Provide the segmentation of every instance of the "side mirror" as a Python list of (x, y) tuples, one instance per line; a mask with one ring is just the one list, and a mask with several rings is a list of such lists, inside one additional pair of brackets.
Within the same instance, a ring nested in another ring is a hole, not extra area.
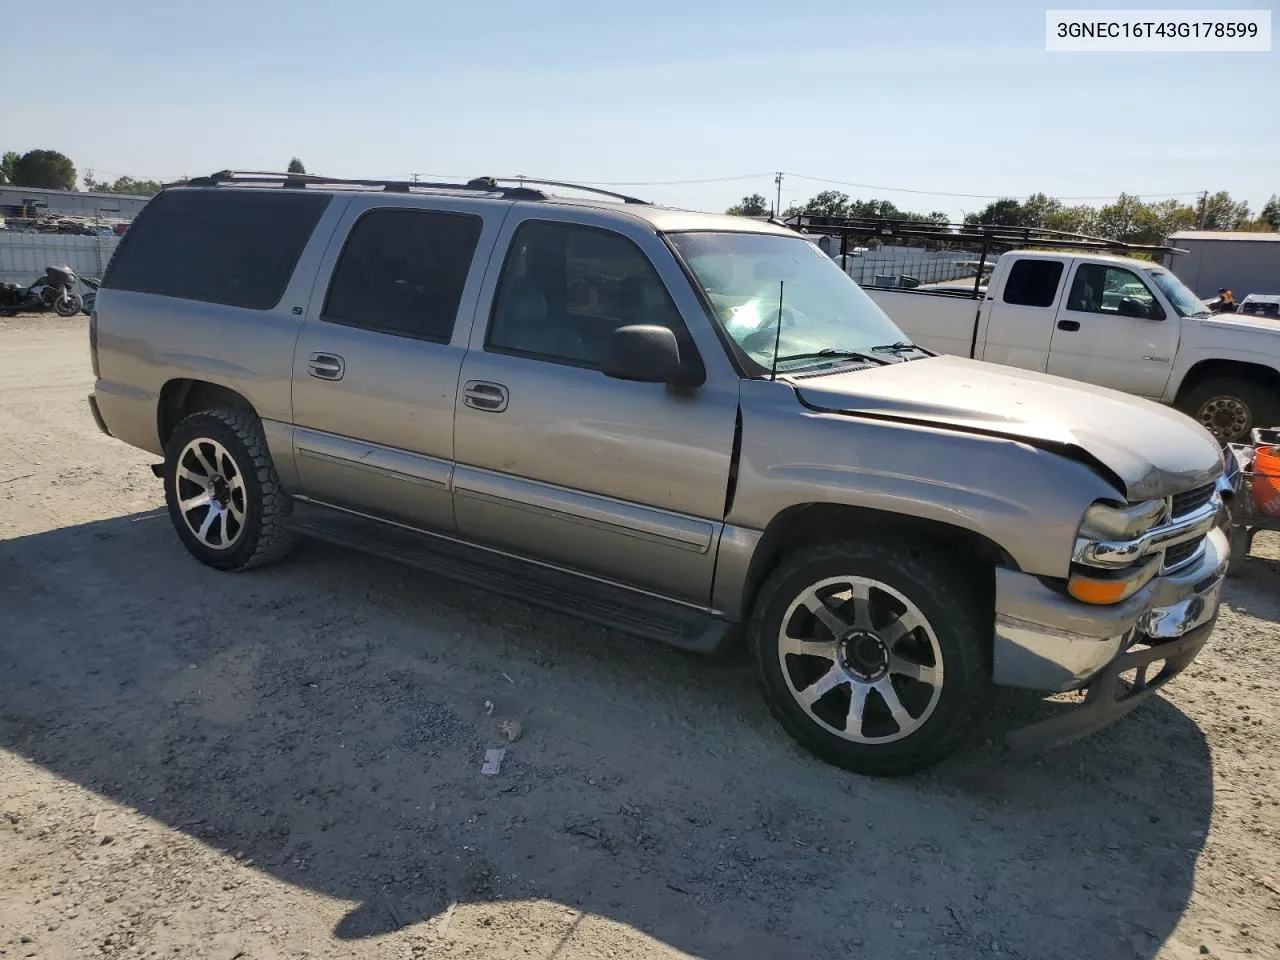
[(1156, 320), (1164, 320), (1164, 312), (1154, 300), (1148, 303), (1133, 297), (1123, 297), (1117, 305), (1117, 315), (1129, 317)]
[(601, 369), (606, 376), (622, 380), (657, 383), (673, 383), (680, 378), (681, 368), (679, 346), (674, 333), (668, 327), (656, 325), (629, 325), (617, 328), (611, 335)]

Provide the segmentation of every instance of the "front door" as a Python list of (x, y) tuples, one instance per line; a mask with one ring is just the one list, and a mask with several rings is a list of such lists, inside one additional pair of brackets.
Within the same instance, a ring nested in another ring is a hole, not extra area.
[(293, 378), (296, 459), (302, 492), (310, 498), (441, 532), (452, 530), (453, 410), (459, 373), (487, 257), (507, 207), (433, 198), (432, 209), (411, 206), (419, 197), (399, 197), (393, 207), (380, 198), (354, 198), (328, 252), (295, 350)]
[(456, 409), (455, 510), (462, 534), (523, 554), (700, 605), (708, 605), (726, 497), (737, 410), (737, 378), (710, 377), (697, 389), (607, 379), (599, 368), (610, 335), (620, 324), (664, 324), (676, 331), (684, 360), (702, 362), (669, 290), (684, 283), (680, 296), (697, 304), (673, 257), (651, 230), (637, 226), (628, 237), (601, 226), (582, 225), (591, 214), (576, 211), (573, 223), (556, 221), (556, 212), (515, 209), (498, 247), (507, 249), (498, 278), (488, 281), (470, 350), (464, 360)]
[(1059, 311), (1053, 334), (1048, 372), (1054, 374), (1160, 400), (1170, 377), (1180, 338), (1178, 319), (1167, 315), (1146, 279), (1127, 267), (1096, 262), (1077, 261), (1067, 296)]
[(1050, 350), (1055, 312), (1054, 307), (1062, 281), (1065, 264), (1063, 258), (1024, 256), (1013, 260), (1001, 285), (991, 284), (989, 290), (1000, 289), (999, 297), (986, 301), (987, 319), (976, 355), (978, 359), (1042, 372), (1046, 370)]

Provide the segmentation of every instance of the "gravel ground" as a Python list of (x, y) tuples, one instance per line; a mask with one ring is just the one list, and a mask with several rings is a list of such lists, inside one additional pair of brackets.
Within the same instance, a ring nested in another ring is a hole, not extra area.
[[(770, 719), (740, 658), (710, 662), (469, 591), (410, 570), (312, 543), (280, 565), (246, 575), (217, 574), (190, 559), (170, 529), (148, 456), (97, 434), (83, 400), (90, 387), (85, 320), (0, 319), (0, 955), (7, 957), (676, 957), (1150, 958), (1280, 956), (1280, 801), (1275, 744), (1280, 733), (1280, 562), (1275, 539), (1260, 538), (1243, 574), (1232, 580), (1218, 631), (1194, 666), (1159, 697), (1110, 729), (1038, 760), (1014, 763), (994, 740), (1001, 727), (1054, 709), (1020, 696), (1002, 697), (984, 735), (934, 772), (904, 781), (871, 781), (824, 766), (796, 748)], [(507, 745), (500, 775), (480, 775), (485, 748)], [(517, 719), (524, 735), (507, 744), (498, 725)]]

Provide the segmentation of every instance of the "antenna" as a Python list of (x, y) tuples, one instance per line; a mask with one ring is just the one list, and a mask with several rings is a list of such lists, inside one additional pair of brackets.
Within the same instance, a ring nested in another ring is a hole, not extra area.
[(771, 370), (771, 381), (776, 381), (776, 366), (778, 359), (782, 319), (784, 280), (779, 280), (779, 295), (777, 321), (775, 335), (775, 342)]

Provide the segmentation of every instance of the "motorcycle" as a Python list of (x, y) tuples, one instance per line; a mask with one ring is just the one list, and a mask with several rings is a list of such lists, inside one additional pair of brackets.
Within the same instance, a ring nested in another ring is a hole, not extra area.
[(28, 287), (13, 283), (0, 282), (0, 315), (13, 316), (22, 311), (41, 311), (51, 308), (61, 317), (71, 317), (80, 312), (83, 304), (82, 297), (75, 290), (77, 279), (71, 267), (50, 265), (46, 269), (45, 274)]
[(90, 288), (90, 292), (83, 295), (82, 300), (82, 313), (86, 315), (91, 315), (96, 301), (97, 292), (101, 285), (101, 279), (94, 277), (80, 277), (81, 282)]

